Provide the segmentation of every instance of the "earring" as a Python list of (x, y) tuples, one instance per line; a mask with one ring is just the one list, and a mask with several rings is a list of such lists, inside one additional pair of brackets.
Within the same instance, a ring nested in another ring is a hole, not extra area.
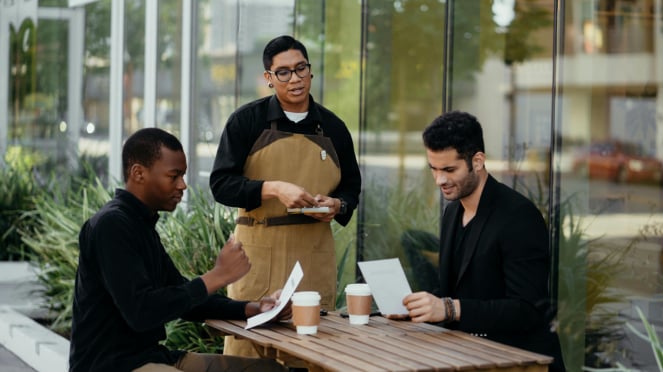
[(313, 79), (314, 75), (312, 74), (310, 74), (310, 78)]
[(275, 87), (274, 86), (271, 82), (269, 84), (268, 82), (268, 87), (271, 88)]

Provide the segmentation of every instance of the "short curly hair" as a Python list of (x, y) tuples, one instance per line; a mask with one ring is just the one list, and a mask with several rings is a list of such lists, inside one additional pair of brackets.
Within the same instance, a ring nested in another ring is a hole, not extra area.
[(476, 117), (466, 112), (458, 111), (450, 111), (435, 118), (425, 129), (422, 135), (424, 146), (431, 151), (440, 151), (450, 149), (455, 149), (459, 154), (461, 158), (465, 160), (471, 169), (472, 163), (472, 157), (478, 152), (485, 152), (482, 128)]

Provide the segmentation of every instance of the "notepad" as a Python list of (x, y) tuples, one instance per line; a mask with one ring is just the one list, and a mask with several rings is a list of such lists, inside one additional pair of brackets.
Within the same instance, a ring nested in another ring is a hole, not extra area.
[(267, 322), (276, 317), (288, 303), (296, 289), (303, 276), (303, 271), (298, 260), (294, 266), (292, 271), (283, 288), (279, 300), (279, 305), (268, 311), (258, 314), (247, 319), (247, 323), (244, 329), (249, 329)]

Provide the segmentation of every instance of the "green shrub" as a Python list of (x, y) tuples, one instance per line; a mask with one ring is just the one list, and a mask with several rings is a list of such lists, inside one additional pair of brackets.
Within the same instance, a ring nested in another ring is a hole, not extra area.
[(0, 168), (0, 260), (25, 260), (29, 255), (27, 248), (22, 242), (18, 231), (22, 224), (26, 223), (26, 220), (21, 218), (23, 212), (33, 208), (32, 197), (37, 187), (33, 177), (32, 169), (39, 160), (38, 156), (32, 153), (28, 153), (21, 149), (15, 147), (9, 149), (5, 157), (5, 167)]
[(66, 336), (70, 332), (71, 322), (73, 291), (76, 271), (78, 264), (78, 236), (81, 226), (89, 218), (105, 203), (111, 198), (111, 191), (107, 189), (99, 182), (89, 184), (76, 179), (71, 186), (57, 190), (53, 193), (43, 191), (36, 194), (33, 199), (35, 209), (24, 213), (29, 216), (31, 223), (20, 231), (24, 243), (31, 248), (34, 255), (33, 260), (40, 268), (38, 278), (42, 285), (47, 307), (54, 318), (50, 328)]
[[(635, 334), (635, 336), (649, 343), (656, 362), (657, 370), (663, 372), (663, 347), (654, 326), (648, 321), (640, 308), (636, 306), (636, 310), (643, 325), (646, 333), (639, 331), (636, 327), (629, 323), (626, 324), (628, 329)], [(583, 367), (583, 371), (602, 372), (639, 372), (639, 369), (631, 369), (626, 367), (621, 363), (616, 363), (616, 367), (612, 368), (599, 368)]]
[(362, 195), (365, 210), (375, 211), (364, 222), (361, 233), (363, 237), (363, 260), (371, 260), (389, 258), (399, 258), (409, 283), (413, 291), (425, 290), (432, 283), (437, 282), (437, 275), (428, 275), (436, 271), (438, 246), (436, 238), (439, 233), (440, 207), (439, 192), (434, 182), (431, 182), (426, 170), (422, 187), (409, 190), (382, 184), (370, 184), (365, 187), (370, 191)]

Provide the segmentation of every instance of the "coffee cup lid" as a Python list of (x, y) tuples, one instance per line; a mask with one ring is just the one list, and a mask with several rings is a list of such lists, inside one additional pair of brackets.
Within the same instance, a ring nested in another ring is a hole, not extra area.
[(293, 293), (292, 298), (293, 303), (299, 301), (317, 301), (319, 302), (321, 298), (320, 294), (316, 291), (299, 291), (301, 292), (297, 292)]
[(368, 295), (372, 294), (369, 285), (364, 283), (355, 283), (353, 284), (348, 284), (345, 289), (345, 292), (349, 294)]

